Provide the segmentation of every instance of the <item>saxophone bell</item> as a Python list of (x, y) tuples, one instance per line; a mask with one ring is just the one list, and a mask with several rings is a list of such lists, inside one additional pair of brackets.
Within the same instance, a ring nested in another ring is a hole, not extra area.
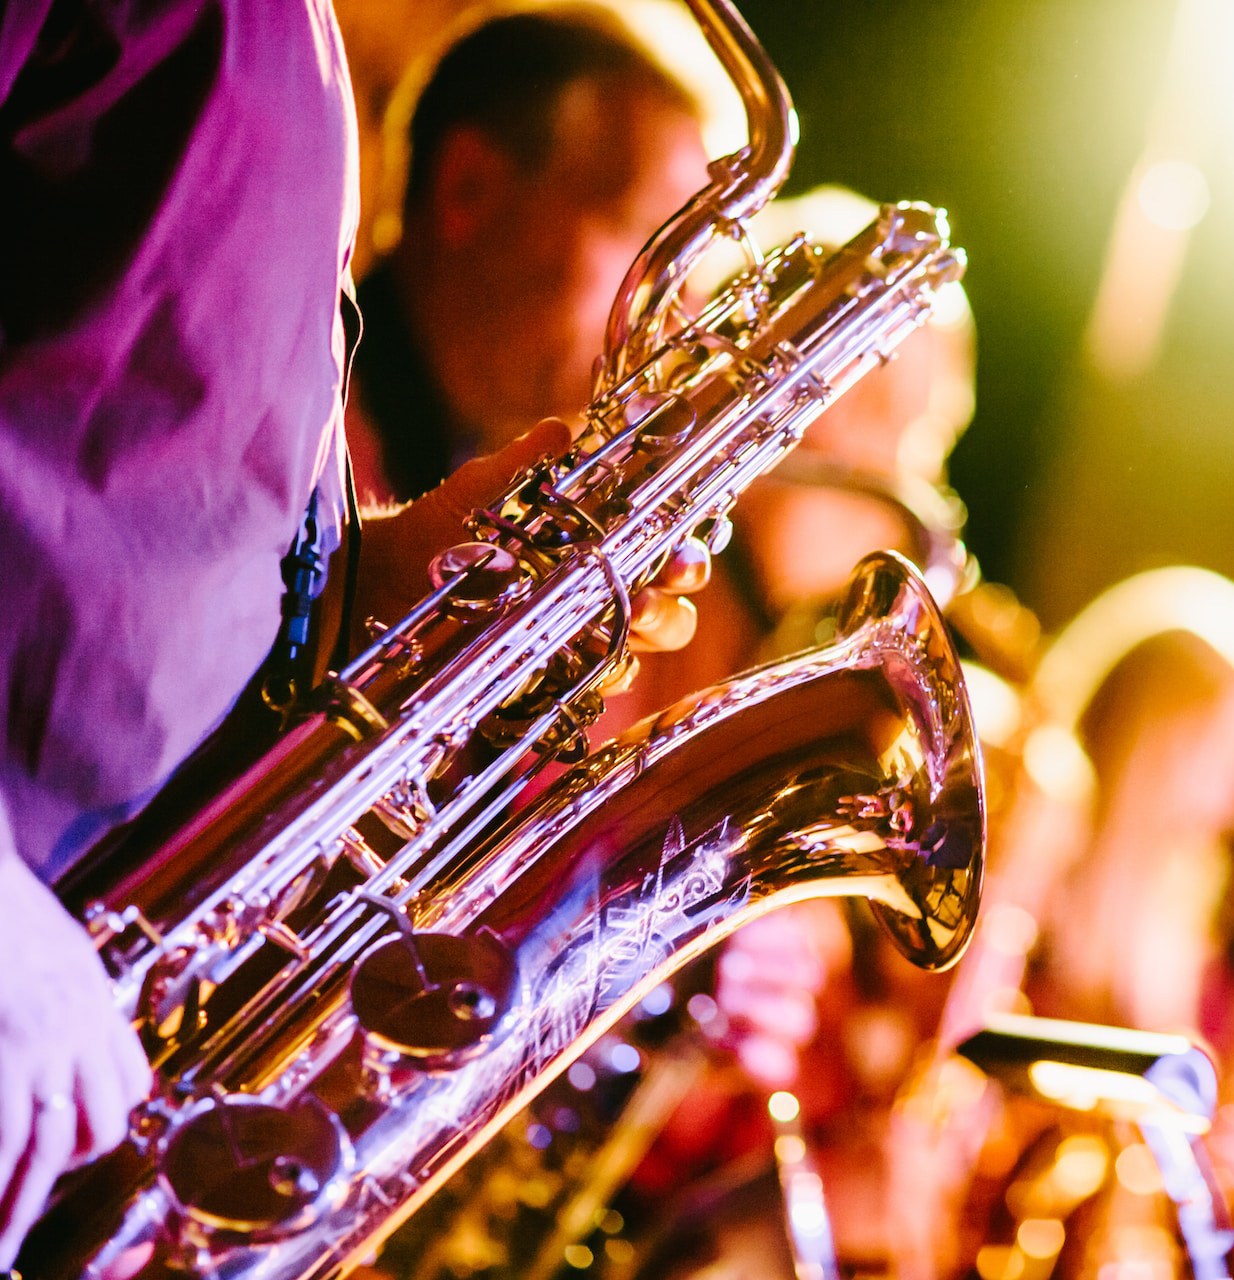
[(920, 723), (936, 725), (934, 748), (922, 761), (930, 776), (930, 824), (918, 834), (914, 857), (898, 863), (897, 884), (912, 905), (907, 911), (900, 902), (871, 896), (874, 913), (900, 951), (917, 966), (931, 970), (945, 969), (958, 960), (969, 940), (981, 893), (985, 834), (985, 815), (980, 747), (959, 659), (938, 609), (918, 576), (900, 556), (880, 552), (861, 561), (839, 613), (839, 635), (849, 635), (879, 618), (879, 625), (909, 637), (913, 659), (899, 688)]

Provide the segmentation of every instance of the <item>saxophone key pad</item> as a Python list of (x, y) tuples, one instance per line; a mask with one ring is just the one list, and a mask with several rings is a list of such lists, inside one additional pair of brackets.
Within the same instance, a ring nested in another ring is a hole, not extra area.
[(159, 1145), (159, 1178), (174, 1205), (183, 1242), (198, 1246), (237, 1237), (252, 1241), (269, 1241), (304, 1230), (341, 1203), (349, 1187), (353, 1148), (338, 1118), (311, 1094), (285, 1107), (265, 1103), (248, 1094), (203, 1099), (176, 1120)]
[(463, 614), (481, 613), (502, 608), (524, 598), (532, 587), (532, 577), (511, 551), (487, 542), (467, 542), (449, 548), (434, 558), (429, 567), (430, 578), (435, 588), (450, 587), (445, 608)]
[(351, 975), (351, 1004), (363, 1033), (365, 1064), (379, 1087), (392, 1071), (409, 1067), (429, 1071), (454, 1069), (489, 1049), (506, 1029), (518, 995), (517, 967), (509, 949), (490, 933), (478, 933), (462, 937), (441, 933), (408, 933), (379, 944), (362, 958)]

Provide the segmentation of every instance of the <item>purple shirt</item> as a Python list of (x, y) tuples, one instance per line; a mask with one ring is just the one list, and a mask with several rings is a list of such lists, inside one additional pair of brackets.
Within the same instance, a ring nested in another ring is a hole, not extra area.
[(338, 510), (343, 332), (338, 308), (357, 220), (357, 150), (351, 86), (329, 0), (208, 0), (150, 5), (131, 0), (23, 0), (0, 9), (0, 702), (5, 710), (0, 775), (23, 857), (49, 879), (155, 787), (220, 719), (267, 652), (278, 629), (282, 558), (318, 479), (329, 510)]

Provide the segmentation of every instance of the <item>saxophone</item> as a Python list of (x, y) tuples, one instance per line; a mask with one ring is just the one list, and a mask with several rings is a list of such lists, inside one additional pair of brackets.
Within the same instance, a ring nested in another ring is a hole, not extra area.
[[(750, 146), (712, 167), (710, 183), (651, 241), (619, 292), (587, 428), (569, 454), (536, 466), (471, 522), (472, 540), (437, 557), (431, 593), (317, 692), (303, 717), (241, 778), (148, 848), (137, 842), (66, 896), (85, 921), (155, 1068), (156, 1087), (119, 1150), (65, 1180), (18, 1262), (28, 1280), (183, 1276), (323, 1280), (354, 1268), (520, 1109), (667, 975), (754, 916), (799, 897), (864, 894), (899, 946), (926, 969), (953, 963), (967, 942), (980, 894), (984, 833), (979, 757), (958, 662), (929, 593), (911, 567), (889, 554), (862, 562), (832, 645), (712, 688), (583, 760), (602, 690), (627, 661), (630, 597), (689, 535), (720, 549), (735, 498), (793, 447), (811, 420), (925, 320), (935, 292), (964, 270), (940, 213), (919, 205), (885, 206), (874, 223), (833, 255), (800, 238), (748, 271), (700, 314), (663, 336), (685, 274), (715, 236), (736, 233), (786, 176), (795, 127), (784, 85), (728, 0), (691, 0), (691, 7), (748, 103)], [(526, 780), (551, 760), (583, 761), (529, 804)]]

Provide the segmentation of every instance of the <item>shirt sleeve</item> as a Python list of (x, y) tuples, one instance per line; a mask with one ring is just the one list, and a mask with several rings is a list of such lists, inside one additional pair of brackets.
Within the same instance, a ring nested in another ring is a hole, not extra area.
[(0, 110), (7, 100), (15, 80), (31, 54), (47, 16), (52, 0), (7, 0), (0, 8)]

